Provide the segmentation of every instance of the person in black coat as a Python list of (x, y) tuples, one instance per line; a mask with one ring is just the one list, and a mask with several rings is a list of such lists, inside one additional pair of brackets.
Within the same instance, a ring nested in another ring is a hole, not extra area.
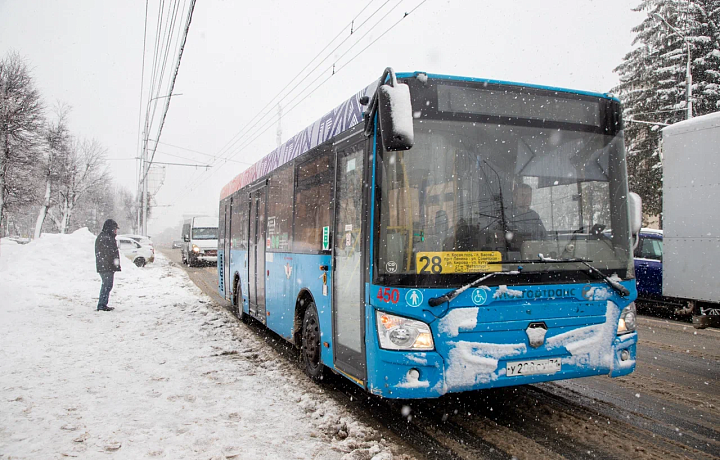
[(104, 224), (101, 232), (96, 239), (95, 245), (96, 265), (97, 272), (100, 274), (102, 281), (97, 311), (111, 311), (115, 309), (108, 306), (109, 295), (114, 283), (114, 273), (121, 270), (119, 250), (115, 239), (119, 226), (113, 219), (107, 219)]

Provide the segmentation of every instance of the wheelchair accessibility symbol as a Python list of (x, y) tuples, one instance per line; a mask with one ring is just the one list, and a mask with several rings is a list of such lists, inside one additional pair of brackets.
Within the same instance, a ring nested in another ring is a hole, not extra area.
[(476, 288), (472, 293), (472, 297), (471, 295), (472, 300), (475, 305), (484, 305), (487, 300), (487, 294), (486, 290), (481, 288)]
[(423, 297), (422, 292), (416, 289), (410, 289), (406, 294), (405, 298), (408, 306), (413, 307), (419, 307), (423, 301)]

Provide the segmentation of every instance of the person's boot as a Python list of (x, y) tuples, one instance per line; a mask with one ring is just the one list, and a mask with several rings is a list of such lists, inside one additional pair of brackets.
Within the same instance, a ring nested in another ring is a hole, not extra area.
[(97, 311), (113, 311), (114, 309), (114, 307), (104, 306), (99, 306), (97, 309)]

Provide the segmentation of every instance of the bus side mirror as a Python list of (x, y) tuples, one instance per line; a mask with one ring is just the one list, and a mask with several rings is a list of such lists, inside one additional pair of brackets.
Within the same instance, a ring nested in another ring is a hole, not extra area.
[(411, 149), (414, 143), (413, 119), (410, 93), (408, 85), (401, 83), (395, 83), (394, 87), (385, 83), (378, 88), (378, 111), (382, 140), (384, 148), (389, 151), (406, 150)]
[[(628, 198), (630, 225), (630, 230), (634, 240), (639, 233), (642, 225), (642, 201), (640, 196), (636, 193), (630, 191)], [(633, 247), (636, 247), (639, 241), (638, 237)]]
[(183, 240), (184, 242), (188, 242), (190, 241), (189, 234), (188, 236), (187, 234), (183, 236)]

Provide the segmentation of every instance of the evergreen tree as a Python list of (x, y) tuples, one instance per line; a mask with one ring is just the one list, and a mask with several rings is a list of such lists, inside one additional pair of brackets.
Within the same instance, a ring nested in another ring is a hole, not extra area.
[(662, 207), (662, 164), (659, 156), (660, 128), (665, 124), (671, 124), (687, 118), (687, 74), (688, 52), (692, 79), (692, 91), (693, 117), (720, 110), (720, 3), (716, 0), (643, 0), (635, 11), (647, 11), (647, 17), (632, 30), (637, 34), (633, 44), (637, 47), (625, 56), (623, 63), (614, 70), (619, 73), (621, 82), (614, 90), (624, 104), (625, 131), (630, 189), (641, 195), (646, 216), (660, 214)]

